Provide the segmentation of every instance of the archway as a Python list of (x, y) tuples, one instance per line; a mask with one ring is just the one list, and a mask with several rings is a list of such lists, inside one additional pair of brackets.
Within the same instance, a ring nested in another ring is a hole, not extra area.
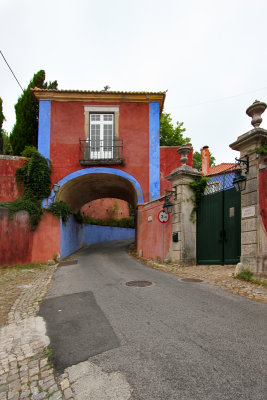
[[(138, 203), (143, 203), (143, 195), (141, 187), (136, 179), (123, 171), (110, 168), (99, 168), (95, 167), (81, 170), (73, 172), (57, 182), (60, 188), (57, 194), (57, 200), (62, 200), (69, 204), (74, 212), (79, 211), (84, 204), (97, 199), (108, 198), (115, 198), (127, 201), (134, 209)], [(89, 225), (85, 226), (78, 225), (73, 218), (70, 218), (66, 226), (61, 225), (61, 257), (63, 258), (77, 250), (83, 246), (98, 242), (126, 238), (134, 238), (134, 229), (129, 229), (115, 228)], [(49, 202), (53, 199), (55, 193), (52, 192)]]
[[(84, 204), (97, 199), (111, 197), (127, 201), (129, 203), (134, 207), (139, 203), (143, 203), (143, 195), (141, 187), (138, 181), (128, 173), (120, 170), (109, 168), (89, 168), (73, 172), (57, 182), (60, 186), (57, 198), (64, 201), (71, 206), (74, 212), (77, 212)], [(51, 203), (54, 195), (53, 190), (49, 199), (47, 203)]]

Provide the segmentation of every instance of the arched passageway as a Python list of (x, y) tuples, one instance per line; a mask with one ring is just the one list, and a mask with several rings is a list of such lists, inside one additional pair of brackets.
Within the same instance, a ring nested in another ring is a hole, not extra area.
[[(77, 212), (86, 204), (94, 200), (106, 198), (114, 198), (124, 200), (131, 204), (134, 209), (138, 203), (143, 203), (143, 196), (141, 186), (135, 178), (123, 171), (110, 168), (88, 168), (71, 173), (58, 182), (60, 188), (57, 194), (57, 200), (62, 200), (71, 206), (73, 212)], [(128, 238), (134, 238), (134, 229), (113, 228), (108, 226), (82, 225), (77, 224), (73, 218), (70, 218), (66, 226), (61, 225), (61, 257), (63, 258), (84, 246), (98, 242)], [(52, 193), (49, 203), (53, 198), (55, 193)]]
[(135, 208), (136, 205), (143, 202), (143, 193), (140, 185), (136, 179), (123, 171), (110, 168), (87, 168), (70, 174), (58, 182), (60, 189), (57, 195), (57, 200), (62, 200), (69, 204), (74, 212), (76, 212), (85, 204), (96, 199), (107, 198), (115, 198), (127, 201), (129, 203)]

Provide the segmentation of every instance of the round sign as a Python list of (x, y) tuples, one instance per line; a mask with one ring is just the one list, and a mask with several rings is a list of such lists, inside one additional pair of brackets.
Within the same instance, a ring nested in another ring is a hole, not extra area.
[(169, 214), (168, 214), (163, 210), (161, 210), (158, 215), (158, 218), (161, 223), (165, 223), (168, 222), (169, 218)]

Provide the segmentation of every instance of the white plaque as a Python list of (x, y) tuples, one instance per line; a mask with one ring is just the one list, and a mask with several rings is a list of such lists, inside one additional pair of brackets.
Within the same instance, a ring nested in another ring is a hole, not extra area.
[(148, 216), (148, 220), (147, 218), (148, 222), (150, 222), (152, 221), (152, 216)]
[(255, 206), (252, 206), (248, 207), (242, 208), (242, 218), (246, 218), (255, 216)]

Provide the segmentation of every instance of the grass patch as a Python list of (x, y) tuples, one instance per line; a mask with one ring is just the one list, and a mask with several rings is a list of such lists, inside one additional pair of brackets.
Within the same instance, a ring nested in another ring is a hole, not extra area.
[(34, 268), (38, 268), (43, 266), (46, 264), (41, 263), (37, 264), (31, 263), (27, 264), (20, 264), (6, 265), (0, 266), (0, 270), (4, 270), (9, 269), (9, 270), (13, 269), (20, 270), (25, 270)]
[(246, 269), (243, 269), (240, 273), (236, 275), (236, 278), (242, 280), (249, 282), (250, 282), (253, 275), (253, 274), (248, 268), (244, 268)]
[(47, 357), (51, 357), (52, 353), (52, 349), (48, 348), (47, 347), (44, 351), (45, 356)]
[(244, 280), (244, 281), (252, 283), (263, 286), (263, 287), (267, 288), (267, 281), (265, 280), (257, 279), (253, 279), (253, 273), (247, 268), (246, 268), (234, 277), (237, 279)]

